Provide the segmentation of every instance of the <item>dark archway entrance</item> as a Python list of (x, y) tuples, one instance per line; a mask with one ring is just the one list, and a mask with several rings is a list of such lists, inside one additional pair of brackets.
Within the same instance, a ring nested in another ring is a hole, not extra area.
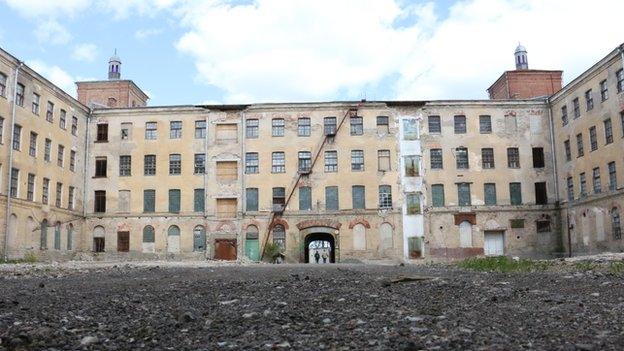
[(313, 255), (315, 249), (318, 249), (320, 253), (322, 250), (329, 251), (328, 254), (329, 263), (335, 263), (335, 240), (333, 235), (326, 233), (313, 233), (306, 236), (304, 244), (305, 246), (304, 253), (304, 257), (305, 263), (310, 263), (310, 251)]

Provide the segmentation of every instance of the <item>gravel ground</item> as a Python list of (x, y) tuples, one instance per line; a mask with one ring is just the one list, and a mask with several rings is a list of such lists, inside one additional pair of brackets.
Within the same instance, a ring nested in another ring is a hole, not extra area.
[(398, 266), (386, 265), (219, 265), (182, 266), (93, 264), (72, 266), (68, 265), (0, 265), (0, 332), (0, 350), (68, 350), (73, 349), (118, 350), (154, 349), (165, 350), (270, 350), (275, 349), (326, 350), (502, 350), (531, 349), (556, 350), (621, 350), (624, 344), (624, 275), (601, 270), (503, 274), (466, 271), (443, 265)]

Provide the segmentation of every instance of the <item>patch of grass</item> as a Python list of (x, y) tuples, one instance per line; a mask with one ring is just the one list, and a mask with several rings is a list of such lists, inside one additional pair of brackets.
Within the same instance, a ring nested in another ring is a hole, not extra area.
[(459, 267), (466, 269), (481, 271), (510, 272), (530, 272), (547, 270), (554, 263), (547, 261), (539, 261), (527, 259), (514, 260), (504, 256), (499, 256), (497, 257), (469, 258), (458, 263)]
[(615, 274), (624, 273), (624, 261), (613, 261), (615, 262), (611, 262), (609, 266), (609, 271), (612, 273), (617, 273)]
[(0, 264), (9, 264), (30, 263), (36, 263), (38, 260), (37, 255), (32, 252), (27, 252), (23, 258), (19, 259), (13, 259), (5, 260), (1, 258), (0, 259)]
[(599, 265), (593, 262), (587, 261), (582, 261), (575, 263), (575, 265), (574, 265), (577, 270), (583, 271), (587, 271), (594, 270), (600, 267), (599, 266)]

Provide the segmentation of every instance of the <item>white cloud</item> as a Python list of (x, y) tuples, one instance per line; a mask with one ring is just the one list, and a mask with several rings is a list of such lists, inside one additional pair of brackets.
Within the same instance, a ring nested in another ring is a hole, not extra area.
[(79, 44), (74, 47), (72, 54), (72, 58), (76, 60), (81, 61), (93, 62), (97, 55), (98, 48), (95, 44), (89, 43), (82, 43), (84, 44)]
[(163, 31), (162, 29), (152, 28), (150, 29), (140, 29), (136, 31), (134, 35), (136, 39), (141, 40), (147, 39), (147, 38), (161, 34)]
[(40, 23), (35, 30), (35, 35), (38, 41), (42, 43), (46, 43), (54, 45), (62, 45), (66, 44), (70, 41), (72, 37), (70, 33), (60, 24), (56, 20), (50, 19)]
[(64, 15), (74, 16), (76, 13), (85, 9), (90, 5), (91, 0), (4, 0), (7, 4), (9, 6), (17, 11), (24, 17), (38, 17), (42, 16), (47, 17), (54, 17)]
[(122, 19), (139, 16), (153, 16), (159, 11), (172, 8), (176, 5), (183, 2), (182, 0), (97, 0), (98, 5), (105, 10), (112, 13), (116, 19)]
[(57, 66), (47, 64), (41, 60), (36, 59), (34, 60), (29, 60), (27, 63), (28, 66), (53, 83), (62, 89), (67, 93), (75, 97), (76, 96), (75, 79), (68, 73), (59, 67)]

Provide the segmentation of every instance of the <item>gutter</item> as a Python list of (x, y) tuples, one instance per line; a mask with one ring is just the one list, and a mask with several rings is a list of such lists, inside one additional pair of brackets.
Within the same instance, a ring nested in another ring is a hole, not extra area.
[[(246, 203), (245, 180), (246, 169), (245, 142), (245, 111), (239, 112), (240, 117), (239, 140), (241, 147), (241, 151), (240, 162), (241, 166), (239, 168), (241, 173), (240, 176), (241, 182), (240, 180), (241, 187), (240, 196), (241, 216), (239, 222), (240, 228), (238, 232), (241, 237), (237, 242), (239, 243), (237, 249), (237, 251), (240, 246), (241, 250), (241, 254), (236, 257), (243, 257), (245, 254), (245, 249), (244, 245), (246, 245), (245, 239), (246, 237), (246, 232), (247, 231), (243, 232), (244, 219), (246, 212)], [(241, 261), (241, 258), (238, 258), (238, 261)], [(260, 238), (257, 239), (260, 241)]]
[(5, 218), (5, 231), (3, 247), (3, 259), (8, 261), (8, 241), (11, 210), (11, 202), (12, 198), (10, 193), (11, 187), (11, 179), (13, 164), (13, 149), (15, 121), (16, 110), (17, 106), (16, 102), (17, 92), (18, 76), (20, 68), (25, 64), (19, 60), (15, 72), (13, 90), (13, 100), (11, 116), (11, 124), (10, 143), (6, 146), (8, 146), (7, 186), (6, 198), (7, 198)]
[(204, 192), (203, 196), (204, 206), (203, 212), (204, 220), (204, 258), (209, 260), (208, 235), (208, 230), (207, 207), (208, 201), (207, 203), (206, 199), (209, 193), (207, 187), (207, 183), (208, 161), (209, 160), (208, 153), (208, 131), (210, 116), (210, 110), (205, 108), (205, 115), (204, 119), (205, 123), (204, 150), (204, 163), (203, 184)]
[[(553, 174), (555, 190), (555, 206), (558, 207), (560, 206), (560, 198), (559, 187), (558, 168), (557, 159), (555, 149), (555, 144), (554, 123), (552, 111), (552, 105), (549, 96), (546, 100), (548, 107), (547, 111), (549, 124), (550, 144), (553, 166)], [(566, 207), (566, 216), (567, 236), (569, 257), (571, 257), (571, 247), (570, 226), (568, 210)], [(561, 216), (559, 216), (558, 222), (561, 223)]]

